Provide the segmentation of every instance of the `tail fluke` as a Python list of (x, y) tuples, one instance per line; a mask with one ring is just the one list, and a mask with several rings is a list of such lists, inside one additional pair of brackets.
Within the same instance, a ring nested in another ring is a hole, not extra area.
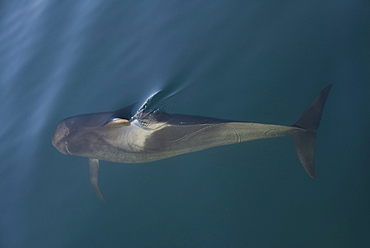
[(324, 106), (329, 93), (332, 87), (332, 84), (330, 84), (321, 91), (321, 92), (304, 112), (300, 118), (293, 126), (305, 129), (301, 132), (297, 132), (292, 135), (294, 139), (297, 152), (299, 158), (304, 168), (310, 177), (315, 178), (314, 157), (315, 153), (316, 131), (320, 123), (321, 118)]
[(303, 128), (307, 130), (316, 131), (320, 123), (321, 117), (326, 100), (330, 91), (332, 87), (332, 83), (331, 85), (326, 86), (310, 105), (304, 112), (300, 118), (294, 125), (294, 126)]

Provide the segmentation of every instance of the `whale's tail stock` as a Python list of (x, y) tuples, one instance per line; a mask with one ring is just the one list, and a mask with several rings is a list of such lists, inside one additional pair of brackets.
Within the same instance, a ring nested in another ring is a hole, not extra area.
[(332, 87), (332, 83), (323, 89), (304, 112), (300, 118), (293, 126), (304, 129), (302, 132), (295, 132), (291, 135), (293, 136), (298, 156), (304, 168), (311, 178), (315, 178), (314, 156), (315, 150), (316, 135), (316, 131), (320, 123), (321, 118), (324, 106), (329, 93)]

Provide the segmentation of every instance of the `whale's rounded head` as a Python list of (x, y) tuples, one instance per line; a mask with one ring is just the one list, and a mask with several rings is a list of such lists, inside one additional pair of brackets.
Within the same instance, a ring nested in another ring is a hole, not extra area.
[(67, 121), (63, 120), (57, 126), (54, 131), (52, 139), (52, 143), (55, 148), (62, 153), (66, 155), (72, 155), (68, 150), (67, 144), (68, 145), (66, 138), (67, 138), (70, 132), (70, 129), (67, 127), (66, 122)]
[(105, 123), (111, 115), (111, 113), (101, 113), (99, 114), (95, 114), (81, 115), (68, 118), (61, 121), (57, 126), (54, 131), (52, 139), (52, 143), (54, 147), (62, 153), (66, 155), (70, 155), (83, 156), (90, 152), (91, 147), (94, 143), (94, 139), (97, 140), (96, 133), (97, 131), (101, 130)]

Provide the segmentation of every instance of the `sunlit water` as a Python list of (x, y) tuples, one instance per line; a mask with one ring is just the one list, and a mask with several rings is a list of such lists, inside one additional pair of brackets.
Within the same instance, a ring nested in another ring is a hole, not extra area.
[[(368, 133), (369, 65), (369, 3), (365, 1), (293, 1), (284, 3), (236, 1), (114, 1), (92, 0), (70, 1), (17, 0), (0, 2), (0, 157), (0, 247), (365, 247), (369, 242), (369, 198)], [(87, 159), (61, 155), (51, 144), (52, 132), (59, 121), (73, 115), (115, 110), (137, 102), (143, 104), (148, 97), (159, 91), (152, 106), (170, 112), (276, 124), (292, 124), (321, 89), (329, 83), (334, 83), (318, 133), (316, 160), (317, 180), (310, 179), (301, 167), (295, 153), (293, 142), (288, 138), (265, 140), (207, 150), (147, 164), (118, 164), (101, 161), (100, 186), (107, 202), (103, 203), (96, 198), (89, 184)]]

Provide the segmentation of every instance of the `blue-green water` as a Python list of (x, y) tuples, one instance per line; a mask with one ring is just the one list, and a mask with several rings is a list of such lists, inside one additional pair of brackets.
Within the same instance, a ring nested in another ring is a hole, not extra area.
[[(367, 247), (370, 243), (370, 169), (368, 159), (369, 148), (370, 46), (370, 3), (364, 0), (316, 1), (229, 1), (223, 0), (201, 1), (156, 1), (82, 0), (76, 1), (6, 0), (0, 2), (0, 159), (0, 247), (346, 247)], [(310, 179), (301, 167), (290, 138), (263, 140), (212, 149), (147, 164), (120, 164), (101, 162), (100, 187), (107, 201), (103, 203), (96, 198), (90, 186), (86, 159), (62, 155), (51, 144), (51, 136), (54, 128), (61, 119), (78, 114), (114, 110), (138, 101), (142, 102), (158, 89), (164, 92), (162, 107), (170, 112), (276, 124), (292, 124), (321, 89), (329, 83), (334, 84), (325, 109), (318, 135), (316, 157), (317, 180)]]

